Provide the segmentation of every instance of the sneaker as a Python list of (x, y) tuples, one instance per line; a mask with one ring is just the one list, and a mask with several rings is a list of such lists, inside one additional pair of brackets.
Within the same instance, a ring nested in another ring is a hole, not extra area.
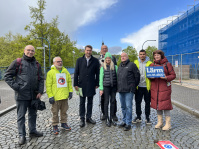
[(141, 122), (141, 118), (136, 117), (132, 122), (133, 123), (138, 123), (139, 122), (140, 123)]
[(146, 124), (150, 125), (151, 123), (150, 118), (148, 118), (144, 121), (146, 121)]
[(53, 133), (57, 135), (58, 133), (59, 135), (59, 130), (57, 125), (53, 126)]
[(61, 127), (66, 130), (71, 130), (71, 127), (66, 124), (68, 123), (63, 123), (62, 122)]
[(124, 127), (124, 131), (129, 131), (131, 129), (131, 125), (127, 125)]

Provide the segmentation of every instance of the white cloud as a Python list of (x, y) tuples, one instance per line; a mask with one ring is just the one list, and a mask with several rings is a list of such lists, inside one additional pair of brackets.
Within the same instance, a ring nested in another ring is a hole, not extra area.
[(158, 49), (158, 32), (160, 25), (165, 24), (168, 22), (166, 21), (171, 19), (171, 17), (168, 17), (157, 21), (155, 21), (145, 26), (136, 32), (130, 34), (126, 37), (121, 39), (121, 42), (124, 43), (130, 44), (132, 46), (138, 51), (140, 51), (142, 48), (143, 43), (147, 40), (157, 40), (155, 41), (148, 41), (145, 43), (143, 48), (145, 49), (149, 46), (156, 46)]
[(79, 49), (84, 49), (84, 46), (80, 45), (77, 45), (76, 43), (75, 47)]
[[(70, 36), (72, 34), (76, 31), (82, 26), (86, 25), (95, 21), (102, 15), (104, 11), (114, 5), (119, 0), (64, 0), (46, 0), (46, 10), (44, 11), (44, 15), (48, 23), (53, 18), (54, 18), (59, 15), (59, 27), (61, 31), (63, 31)], [(24, 27), (30, 23), (31, 21), (30, 15), (29, 6), (36, 6), (37, 2), (36, 0), (35, 1), (19, 0), (15, 1), (11, 0), (6, 0), (1, 3), (0, 8), (0, 16), (1, 20), (0, 27), (0, 37), (9, 31), (10, 31), (14, 34), (16, 33), (25, 34)]]

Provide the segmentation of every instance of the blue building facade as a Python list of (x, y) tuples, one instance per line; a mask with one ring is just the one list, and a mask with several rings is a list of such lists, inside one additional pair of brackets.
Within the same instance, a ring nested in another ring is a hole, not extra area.
[(173, 62), (174, 59), (182, 62), (182, 65), (189, 65), (192, 67), (191, 65), (195, 65), (195, 66), (199, 64), (199, 4), (193, 7), (182, 15), (177, 18), (169, 24), (159, 30), (159, 43), (158, 48), (163, 51), (170, 62)]

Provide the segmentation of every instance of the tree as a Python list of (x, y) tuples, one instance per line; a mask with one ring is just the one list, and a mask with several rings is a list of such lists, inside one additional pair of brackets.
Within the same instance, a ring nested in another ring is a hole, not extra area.
[[(32, 41), (38, 45), (43, 46), (43, 42), (47, 45), (49, 44), (44, 42), (47, 42), (42, 38), (46, 38), (50, 42), (51, 48), (51, 61), (52, 63), (52, 58), (56, 56), (60, 56), (63, 60), (63, 64), (69, 66), (73, 66), (73, 53), (75, 42), (71, 42), (69, 37), (65, 33), (60, 31), (58, 28), (58, 15), (55, 19), (54, 17), (50, 23), (49, 23), (45, 20), (44, 15), (44, 11), (46, 8), (46, 1), (44, 0), (38, 0), (37, 7), (30, 7), (30, 11), (31, 17), (33, 21), (28, 25), (25, 28), (25, 30), (30, 32), (29, 37), (35, 37), (35, 38), (39, 37), (42, 39), (33, 39), (37, 41)], [(39, 62), (43, 65), (43, 52), (42, 50), (38, 50), (35, 55), (35, 56)], [(46, 55), (46, 63), (48, 63), (49, 59), (49, 53), (46, 49), (45, 53)], [(41, 45), (37, 42), (41, 40)]]
[(94, 51), (92, 51), (92, 55), (99, 55), (101, 53)]
[(117, 66), (119, 66), (121, 62), (121, 55), (120, 55), (117, 62)]
[[(138, 56), (137, 52), (135, 48), (132, 47), (134, 46), (128, 46), (127, 48), (122, 50), (123, 52), (127, 53), (128, 56), (130, 61), (133, 62), (134, 62), (134, 60), (138, 59), (137, 56)], [(118, 67), (121, 62), (121, 57), (120, 55), (117, 63)]]
[(128, 46), (127, 48), (122, 51), (126, 53), (127, 53), (128, 56), (130, 61), (132, 62), (137, 59), (139, 58), (137, 58), (138, 54), (137, 51), (134, 47), (133, 49), (133, 46)]
[(154, 46), (148, 46), (146, 50), (146, 53), (148, 57), (149, 57), (152, 62), (153, 60), (153, 52), (157, 50), (158, 49)]
[(23, 37), (23, 36), (19, 34), (13, 35), (10, 31), (9, 33), (4, 36), (6, 37), (0, 37), (0, 46), (1, 44), (0, 51), (1, 58), (0, 61), (0, 65), (3, 66), (9, 66), (11, 62), (15, 59), (19, 57), (22, 57), (23, 53), (23, 50), (27, 43), (28, 43), (28, 39)]

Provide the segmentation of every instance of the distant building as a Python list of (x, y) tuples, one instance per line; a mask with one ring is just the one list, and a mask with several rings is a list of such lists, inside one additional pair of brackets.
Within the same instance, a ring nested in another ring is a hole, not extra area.
[[(199, 78), (199, 4), (197, 4), (197, 5), (190, 9), (182, 15), (177, 18), (169, 24), (159, 30), (159, 43), (158, 48), (163, 51), (164, 51), (165, 55), (169, 61), (170, 62), (174, 65), (178, 63), (180, 65), (182, 64), (183, 68), (187, 69), (183, 71), (185, 71), (188, 73), (187, 78)], [(180, 71), (177, 68), (176, 69), (176, 71)], [(194, 77), (192, 77), (192, 74), (194, 74)]]
[[(176, 19), (169, 24), (159, 30), (159, 45), (158, 45), (160, 50), (164, 51), (165, 55), (167, 56), (171, 55), (175, 55), (189, 53), (198, 52), (199, 50), (199, 4), (198, 4)], [(188, 59), (185, 59), (186, 64), (192, 63), (194, 61), (190, 62), (188, 60)], [(197, 57), (198, 58), (199, 54)]]

